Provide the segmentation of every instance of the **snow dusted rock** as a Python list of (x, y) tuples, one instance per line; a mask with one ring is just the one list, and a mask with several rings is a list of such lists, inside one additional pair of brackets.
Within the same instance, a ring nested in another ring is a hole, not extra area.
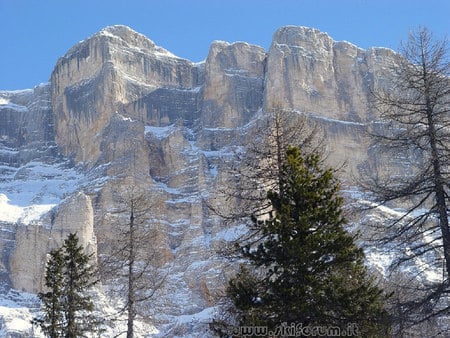
[(287, 110), (296, 110), (308, 116), (325, 129), (328, 139), (327, 143), (331, 164), (338, 166), (347, 161), (347, 173), (356, 172), (356, 168), (367, 156), (368, 141), (365, 136), (366, 125), (377, 118), (369, 104), (371, 89), (388, 84), (392, 75), (390, 67), (397, 56), (390, 50), (382, 48), (361, 49), (348, 42), (336, 42), (327, 34), (315, 29), (305, 27), (287, 26), (276, 31), (268, 54), (265, 88), (265, 108), (281, 107)]
[(226, 128), (235, 128), (244, 125), (262, 107), (263, 99), (264, 72), (266, 53), (261, 47), (241, 42), (230, 44), (226, 42), (216, 41), (211, 46), (205, 65), (205, 83), (203, 93), (202, 118), (203, 126), (213, 128), (217, 127)]
[(10, 277), (12, 284), (15, 289), (32, 292), (42, 291), (45, 265), (47, 259), (47, 255), (50, 250), (61, 246), (69, 233), (77, 233), (80, 240), (80, 245), (86, 248), (87, 252), (96, 254), (97, 248), (93, 225), (93, 212), (91, 199), (80, 191), (67, 199), (45, 219), (40, 222), (34, 222), (28, 225), (24, 225), (17, 227), (15, 238), (15, 246), (10, 261)]
[(67, 54), (58, 60), (51, 77), (53, 107), (55, 116), (56, 140), (66, 155), (74, 156), (79, 161), (91, 167), (102, 154), (101, 146), (105, 128), (116, 111), (121, 113), (124, 105), (129, 104), (158, 89), (167, 87), (180, 89), (196, 87), (197, 69), (192, 62), (177, 57), (162, 48), (157, 46), (149, 39), (125, 26), (111, 26), (74, 46)]
[[(374, 48), (365, 51), (347, 42), (335, 42), (325, 33), (305, 27), (284, 27), (275, 32), (270, 51), (245, 43), (213, 42), (205, 62), (196, 64), (177, 57), (125, 26), (110, 26), (76, 45), (58, 60), (51, 77), (51, 82), (31, 90), (0, 93), (0, 208), (0, 276), (16, 289), (34, 292), (41, 290), (46, 257), (49, 250), (60, 245), (70, 232), (77, 232), (89, 252), (107, 253), (111, 233), (110, 214), (120, 206), (118, 192), (133, 182), (148, 191), (155, 209), (148, 220), (159, 229), (153, 245), (163, 252), (162, 266), (168, 273), (166, 284), (153, 301), (157, 319), (162, 323), (161, 334), (187, 336), (206, 326), (218, 296), (234, 268), (216, 253), (223, 245), (245, 233), (244, 227), (227, 228), (207, 207), (212, 200), (222, 204), (222, 209), (234, 209), (234, 201), (217, 198), (217, 193), (229, 181), (228, 162), (235, 160), (233, 153), (243, 151), (264, 111), (277, 107), (303, 114), (326, 130), (330, 164), (348, 163), (342, 178), (348, 178), (371, 155), (380, 159), (366, 164), (368, 170), (385, 170), (384, 161), (365, 137), (365, 129), (377, 118), (368, 105), (370, 88), (387, 85), (392, 75), (389, 68), (395, 61), (396, 55), (391, 50)], [(82, 167), (83, 173), (67, 167), (70, 162)], [(398, 167), (399, 173), (407, 166), (402, 164)]]
[(320, 113), (321, 116), (333, 119), (357, 121), (367, 120), (367, 96), (370, 83), (366, 79), (367, 67), (364, 61), (365, 52), (350, 43), (333, 41), (327, 34), (311, 28), (293, 26), (280, 28), (274, 35), (267, 62), (266, 103), (268, 107), (280, 105), (287, 109), (297, 109), (304, 112)]
[(17, 165), (26, 163), (34, 159), (45, 157), (54, 157), (56, 153), (56, 145), (54, 142), (54, 134), (50, 90), (50, 83), (45, 83), (37, 86), (33, 89), (14, 91), (0, 91), (0, 164), (8, 165)]

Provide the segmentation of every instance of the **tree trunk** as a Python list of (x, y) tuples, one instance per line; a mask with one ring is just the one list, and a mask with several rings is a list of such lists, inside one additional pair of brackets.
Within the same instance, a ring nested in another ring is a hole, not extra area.
[[(437, 143), (435, 127), (432, 114), (428, 106), (427, 108), (428, 122), (428, 126), (430, 138), (431, 155), (432, 159), (434, 178), (436, 201), (439, 217), (439, 223), (442, 236), (447, 279), (450, 275), (450, 233), (446, 202), (446, 195), (444, 187), (444, 181), (442, 175), (442, 170), (437, 147)], [(429, 105), (428, 98), (427, 100), (427, 106)]]
[(129, 254), (128, 277), (128, 300), (127, 309), (128, 313), (127, 324), (127, 338), (134, 338), (134, 330), (135, 308), (135, 301), (134, 278), (135, 251), (134, 248), (134, 213), (132, 207), (130, 218), (130, 223)]
[(444, 180), (442, 176), (442, 171), (440, 158), (437, 144), (436, 121), (434, 121), (433, 108), (431, 103), (430, 82), (428, 78), (428, 71), (424, 52), (422, 49), (422, 73), (424, 84), (427, 121), (428, 125), (428, 131), (430, 140), (431, 156), (433, 168), (436, 201), (439, 217), (439, 223), (442, 236), (444, 256), (447, 275), (447, 280), (450, 275), (450, 233), (446, 202), (446, 195), (444, 185)]

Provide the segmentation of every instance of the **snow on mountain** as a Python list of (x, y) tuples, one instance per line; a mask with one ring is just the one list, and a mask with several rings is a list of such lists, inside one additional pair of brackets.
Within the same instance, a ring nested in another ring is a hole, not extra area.
[(0, 337), (13, 337), (15, 336), (20, 337), (25, 335), (31, 337), (37, 338), (46, 337), (37, 328), (33, 328), (31, 321), (36, 316), (39, 306), (39, 301), (36, 295), (24, 292), (20, 292), (13, 290), (6, 291), (2, 290), (0, 294)]
[(36, 220), (49, 211), (56, 205), (66, 196), (77, 189), (78, 185), (84, 176), (75, 169), (68, 167), (66, 163), (48, 164), (41, 162), (31, 162), (18, 168), (9, 168), (9, 170), (3, 170), (6, 174), (0, 175), (0, 221), (27, 225)]
[[(239, 201), (219, 195), (236, 179), (229, 169), (258, 131), (258, 122), (271, 109), (300, 112), (310, 122), (325, 130), (329, 163), (338, 167), (347, 164), (342, 175), (345, 185), (369, 157), (377, 159), (373, 170), (385, 170), (387, 161), (376, 149), (371, 148), (364, 131), (377, 118), (368, 104), (371, 91), (379, 85), (379, 78), (389, 82), (393, 52), (382, 49), (362, 50), (347, 42), (336, 43), (326, 34), (304, 27), (284, 27), (275, 32), (270, 50), (245, 43), (214, 42), (205, 61), (198, 64), (176, 57), (146, 37), (125, 26), (110, 26), (74, 46), (56, 63), (50, 82), (29, 90), (9, 92), (0, 91), (0, 227), (0, 275), (10, 286), (31, 291), (40, 291), (47, 250), (60, 243), (69, 231), (80, 231), (85, 243), (101, 257), (107, 250), (111, 234), (111, 210), (120, 210), (120, 191), (133, 182), (151, 194), (151, 203), (157, 208), (148, 221), (157, 227), (157, 240), (153, 244), (163, 255), (161, 270), (167, 273), (167, 281), (137, 325), (139, 335), (186, 337), (208, 336), (205, 330), (228, 277), (236, 270), (217, 253), (225, 245), (247, 233), (244, 225), (225, 225), (208, 207), (216, 202), (226, 212), (238, 207)], [(35, 306), (27, 294), (11, 291), (0, 296), (0, 335), (20, 332), (19, 337), (30, 336), (29, 322)], [(96, 295), (97, 310), (108, 319), (105, 336), (112, 337), (124, 330), (124, 320), (115, 316), (120, 300), (107, 298), (99, 291)], [(350, 231), (367, 230), (369, 221), (383, 223), (389, 216), (401, 213), (399, 209), (379, 207), (352, 221)], [(366, 249), (368, 263), (385, 276), (393, 257), (388, 251), (368, 245)], [(367, 205), (371, 199), (354, 189), (350, 203)], [(408, 171), (407, 163), (394, 164), (397, 173)], [(415, 262), (422, 268), (434, 270), (423, 262)], [(106, 290), (113, 279), (103, 285)]]
[[(40, 329), (38, 325), (33, 325), (32, 320), (40, 316), (40, 302), (37, 296), (33, 294), (10, 289), (11, 290), (1, 290), (0, 297), (0, 337), (23, 337), (42, 338), (46, 337)], [(98, 318), (102, 319), (105, 322), (99, 327), (103, 330), (102, 337), (125, 337), (127, 316), (124, 314), (117, 316), (117, 307), (111, 306), (115, 303), (110, 299), (107, 299), (100, 290), (96, 290), (94, 294), (95, 300), (95, 308), (94, 312)], [(138, 317), (136, 321), (135, 332), (135, 337), (148, 337), (157, 335), (159, 332), (155, 327), (143, 321)], [(94, 333), (91, 337), (98, 337)]]

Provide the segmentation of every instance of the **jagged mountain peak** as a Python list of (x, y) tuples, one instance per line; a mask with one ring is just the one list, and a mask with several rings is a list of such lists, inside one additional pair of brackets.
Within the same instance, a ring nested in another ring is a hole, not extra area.
[(115, 36), (122, 37), (123, 37), (130, 34), (137, 35), (135, 34), (140, 35), (146, 38), (145, 36), (132, 29), (131, 27), (124, 25), (111, 25), (105, 27), (95, 34), (96, 35), (106, 35), (111, 34)]
[(334, 41), (327, 33), (314, 28), (303, 26), (283, 26), (276, 30), (273, 36), (273, 42), (283, 43), (290, 44), (300, 41), (312, 41), (323, 40)]
[(158, 46), (150, 39), (146, 36), (125, 25), (112, 25), (106, 27), (95, 33), (86, 39), (81, 41), (68, 50), (66, 54), (60, 58), (59, 62), (62, 62), (75, 56), (78, 58), (85, 58), (91, 46), (98, 45), (105, 47), (110, 46), (110, 49), (123, 50), (130, 50), (133, 52), (138, 52), (144, 54), (174, 58), (180, 58), (162, 47)]
[(107, 37), (111, 43), (116, 39), (120, 39), (115, 42), (121, 45), (121, 46), (126, 45), (130, 47), (135, 47), (143, 49), (149, 52), (155, 52), (163, 53), (168, 55), (175, 56), (171, 53), (163, 48), (158, 46), (150, 39), (146, 36), (134, 30), (128, 26), (124, 25), (111, 25), (113, 26), (108, 26), (93, 35), (92, 38), (102, 38)]
[(283, 26), (276, 31), (273, 36), (272, 45), (287, 45), (291, 47), (303, 48), (304, 50), (314, 52), (331, 52), (334, 47), (339, 45), (342, 49), (343, 44), (348, 47), (362, 52), (363, 50), (357, 46), (347, 41), (336, 41), (327, 33), (314, 28), (302, 26)]

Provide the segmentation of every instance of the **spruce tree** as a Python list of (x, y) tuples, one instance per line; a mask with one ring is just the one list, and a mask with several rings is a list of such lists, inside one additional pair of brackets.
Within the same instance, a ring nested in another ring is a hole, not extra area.
[(45, 286), (49, 291), (39, 293), (38, 296), (41, 301), (42, 305), (43, 316), (40, 318), (36, 318), (33, 320), (33, 324), (38, 324), (46, 335), (51, 338), (57, 338), (63, 336), (64, 315), (61, 300), (63, 296), (63, 287), (64, 279), (63, 272), (64, 262), (62, 250), (61, 248), (52, 250), (49, 254), (49, 260), (46, 267), (45, 280)]
[(356, 324), (363, 337), (385, 337), (388, 333), (388, 316), (383, 307), (383, 293), (368, 276), (364, 263), (364, 252), (354, 244), (354, 236), (345, 231), (344, 226), (346, 222), (342, 209), (343, 200), (339, 195), (339, 184), (334, 176), (334, 169), (323, 169), (320, 157), (315, 154), (301, 155), (299, 148), (290, 147), (281, 171), (279, 191), (269, 191), (268, 196), (272, 210), (270, 217), (264, 220), (253, 220), (263, 232), (262, 240), (256, 245), (240, 245), (241, 256), (248, 261), (234, 279), (230, 280), (227, 291), (238, 317), (238, 325), (249, 325), (266, 326), (273, 330), (283, 323), (307, 326), (333, 326), (346, 330), (350, 324)]
[(95, 278), (96, 273), (94, 267), (90, 264), (91, 256), (85, 253), (83, 246), (79, 245), (79, 240), (76, 234), (71, 233), (65, 241), (63, 246), (64, 254), (65, 279), (63, 305), (64, 303), (64, 312), (66, 320), (66, 329), (65, 338), (82, 337), (84, 333), (95, 329), (96, 321), (92, 314), (94, 307), (93, 301), (86, 291), (94, 285), (97, 281)]
[(45, 282), (46, 292), (41, 292), (38, 295), (42, 303), (41, 309), (44, 315), (33, 320), (33, 324), (38, 324), (44, 333), (51, 338), (62, 337), (70, 338), (77, 337), (84, 337), (86, 333), (96, 330), (99, 322), (92, 314), (94, 307), (92, 299), (86, 292), (97, 282), (95, 269), (90, 263), (91, 259), (91, 255), (85, 254), (83, 246), (79, 245), (79, 240), (76, 234), (71, 233), (64, 242), (63, 246), (50, 252), (50, 257), (46, 267)]

